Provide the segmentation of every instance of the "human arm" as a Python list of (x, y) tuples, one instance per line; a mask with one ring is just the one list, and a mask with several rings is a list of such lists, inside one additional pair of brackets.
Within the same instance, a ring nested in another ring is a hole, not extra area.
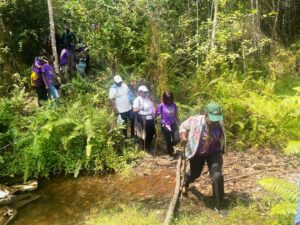
[(38, 69), (40, 69), (43, 65), (40, 60), (36, 60), (34, 64), (34, 68), (35, 67)]
[(220, 122), (221, 132), (220, 145), (221, 143), (221, 150), (222, 154), (224, 154), (226, 147), (226, 136), (224, 126), (222, 122)]
[(113, 107), (115, 113), (118, 114), (118, 111), (116, 107), (115, 99), (110, 99), (110, 101)]
[(162, 112), (162, 106), (160, 103), (157, 108), (155, 116), (156, 118), (160, 116), (161, 116)]
[(152, 101), (152, 115), (155, 121), (157, 110), (157, 109), (154, 103)]
[(46, 80), (45, 75), (45, 73), (41, 73), (42, 78), (46, 89), (47, 89), (48, 91), (49, 87)]
[(180, 124), (180, 121), (178, 109), (177, 105), (175, 103), (175, 116), (174, 114), (177, 124)]
[(117, 110), (115, 98), (116, 96), (116, 90), (115, 88), (111, 88), (109, 92), (109, 98), (111, 103), (113, 107), (114, 112), (117, 114), (118, 114), (118, 110)]
[(181, 142), (185, 144), (188, 140), (187, 139), (187, 134), (189, 131), (191, 127), (193, 121), (193, 117), (190, 117), (190, 118), (183, 122), (180, 126), (179, 130)]
[(140, 104), (139, 97), (137, 97), (133, 102), (133, 112), (140, 112), (138, 111), (143, 110), (142, 104)]

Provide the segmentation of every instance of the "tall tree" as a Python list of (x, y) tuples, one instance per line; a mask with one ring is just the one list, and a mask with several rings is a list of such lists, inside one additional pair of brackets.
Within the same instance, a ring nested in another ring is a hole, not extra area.
[(217, 26), (218, 14), (219, 0), (214, 0), (214, 14), (213, 25), (211, 39), (211, 48), (214, 48), (215, 40)]
[(52, 53), (55, 57), (54, 68), (56, 73), (59, 73), (58, 60), (57, 50), (56, 46), (55, 31), (55, 26), (53, 12), (52, 0), (47, 0), (48, 6), (49, 17), (50, 29), (51, 39)]

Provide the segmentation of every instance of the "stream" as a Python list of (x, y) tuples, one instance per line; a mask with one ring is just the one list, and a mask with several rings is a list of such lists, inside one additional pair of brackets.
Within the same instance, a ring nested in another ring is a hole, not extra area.
[(102, 176), (98, 175), (90, 176), (83, 176), (75, 178), (69, 176), (52, 178), (48, 180), (41, 181), (38, 188), (34, 193), (41, 195), (41, 198), (20, 209), (16, 218), (13, 224), (18, 225), (55, 225), (84, 224), (87, 216), (95, 209), (107, 209), (122, 204), (129, 204), (133, 202), (140, 202), (147, 203), (147, 207), (167, 207), (169, 201), (172, 195), (175, 182), (174, 177), (174, 171), (167, 169), (163, 169), (155, 172), (156, 173), (133, 175), (128, 177), (119, 175), (108, 175)]

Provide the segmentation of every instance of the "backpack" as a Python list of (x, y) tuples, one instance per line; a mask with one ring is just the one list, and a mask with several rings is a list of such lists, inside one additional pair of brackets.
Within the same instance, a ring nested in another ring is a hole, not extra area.
[(35, 64), (36, 60), (37, 60), (40, 58), (36, 57), (32, 66), (30, 78), (31, 82), (31, 86), (36, 87), (37, 85), (37, 81), (39, 77), (39, 74), (34, 71), (33, 69), (35, 68)]
[(33, 71), (32, 72), (30, 76), (31, 80), (31, 86), (36, 87), (37, 85), (37, 81), (39, 77), (39, 75)]

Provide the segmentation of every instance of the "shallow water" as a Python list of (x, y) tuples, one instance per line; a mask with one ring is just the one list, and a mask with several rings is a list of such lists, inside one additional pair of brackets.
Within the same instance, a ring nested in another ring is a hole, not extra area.
[(42, 182), (39, 187), (35, 192), (43, 197), (19, 210), (18, 215), (13, 224), (32, 225), (56, 225), (83, 224), (92, 209), (99, 208), (109, 208), (117, 205), (121, 203), (126, 204), (135, 201), (145, 201), (155, 205), (156, 203), (167, 202), (172, 197), (175, 180), (174, 179), (174, 172), (167, 169), (159, 171), (157, 174), (135, 176), (130, 178), (126, 178), (119, 175), (95, 176), (84, 176), (76, 178), (70, 177), (58, 177)]

